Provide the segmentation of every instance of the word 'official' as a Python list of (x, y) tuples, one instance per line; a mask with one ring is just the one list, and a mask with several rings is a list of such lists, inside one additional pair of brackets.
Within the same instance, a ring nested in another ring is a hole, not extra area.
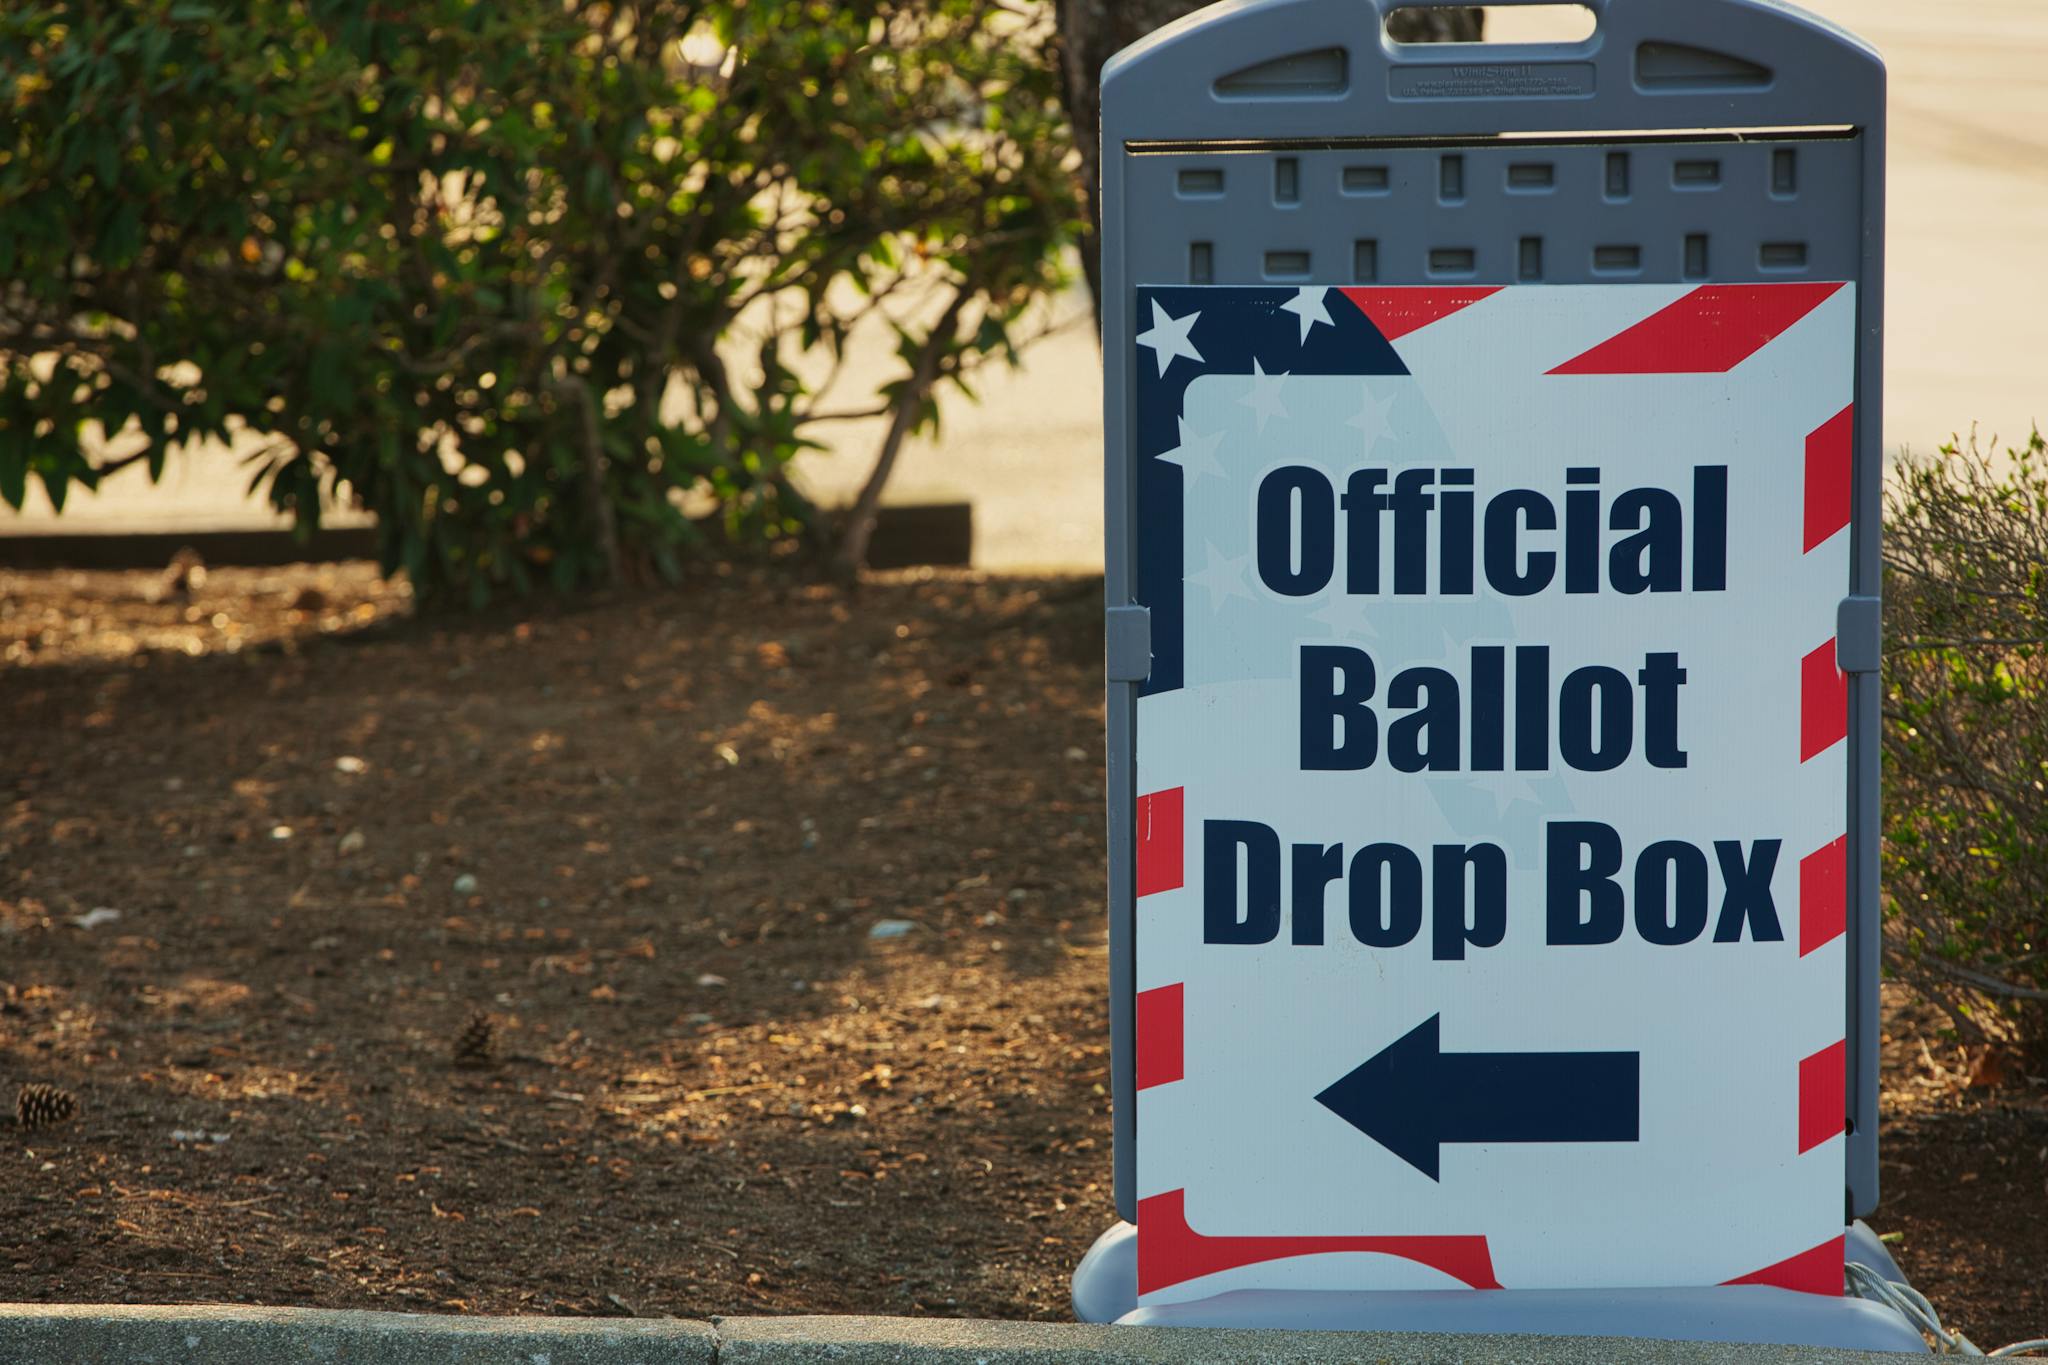
[[(1690, 510), (1676, 492), (1656, 487), (1633, 488), (1605, 501), (1598, 467), (1568, 467), (1561, 501), (1533, 488), (1501, 490), (1479, 507), (1472, 468), (1361, 468), (1350, 473), (1340, 494), (1325, 471), (1291, 464), (1265, 474), (1256, 497), (1257, 571), (1264, 585), (1282, 596), (1305, 597), (1324, 592), (1341, 575), (1342, 591), (1355, 596), (1472, 595), (1480, 577), (1501, 596), (1525, 597), (1546, 591), (1561, 577), (1566, 594), (1593, 594), (1605, 587), (1622, 594), (1725, 591), (1728, 561), (1728, 467), (1695, 467)], [(1435, 542), (1436, 583), (1430, 584), (1431, 539)], [(1601, 554), (1606, 532), (1624, 534)]]

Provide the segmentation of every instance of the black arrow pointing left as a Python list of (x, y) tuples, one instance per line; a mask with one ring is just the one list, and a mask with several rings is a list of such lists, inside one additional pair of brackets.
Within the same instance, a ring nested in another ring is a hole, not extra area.
[(1527, 1143), (1636, 1142), (1640, 1136), (1640, 1053), (1630, 1052), (1443, 1053), (1440, 1044), (1440, 1016), (1433, 1016), (1316, 1096), (1320, 1103), (1432, 1179), (1439, 1179), (1441, 1143)]

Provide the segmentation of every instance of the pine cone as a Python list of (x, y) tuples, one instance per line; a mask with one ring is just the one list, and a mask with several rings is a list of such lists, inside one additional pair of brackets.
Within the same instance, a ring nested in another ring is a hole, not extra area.
[(16, 1108), (17, 1123), (25, 1132), (45, 1128), (70, 1120), (77, 1114), (79, 1106), (76, 1098), (72, 1093), (54, 1086), (39, 1083), (23, 1085), (18, 1092)]
[(455, 1043), (453, 1053), (456, 1064), (467, 1066), (489, 1066), (494, 1060), (496, 1037), (496, 1022), (483, 1010), (474, 1010)]

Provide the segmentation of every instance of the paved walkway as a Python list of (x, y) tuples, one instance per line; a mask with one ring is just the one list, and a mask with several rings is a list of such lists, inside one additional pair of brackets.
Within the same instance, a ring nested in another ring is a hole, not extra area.
[[(1812, 7), (1872, 40), (1886, 56), (1893, 81), (1886, 443), (1927, 452), (1973, 421), (2010, 439), (2048, 414), (2048, 224), (2048, 127), (2040, 108), (2041, 73), (2048, 70), (2048, 4), (2032, 0), (1813, 0)], [(981, 404), (950, 403), (940, 444), (921, 443), (906, 452), (890, 499), (897, 502), (970, 500), (976, 504), (978, 560), (983, 567), (1085, 569), (1101, 565), (1099, 374), (1095, 343), (1085, 327), (1073, 328), (1030, 351), (1024, 372), (984, 376)], [(71, 530), (246, 525), (266, 518), (239, 495), (244, 479), (218, 450), (178, 468), (168, 488), (149, 489), (139, 468), (115, 479), (96, 497), (80, 499), (65, 516)], [(848, 497), (864, 473), (880, 431), (874, 424), (840, 431), (838, 452), (813, 461), (809, 482), (825, 497)], [(875, 347), (844, 379), (851, 394), (864, 379), (893, 373), (894, 357)], [(1505, 30), (1530, 18), (1508, 10), (1498, 22)], [(11, 529), (12, 514), (0, 513), (0, 535)], [(30, 519), (48, 523), (45, 507)]]

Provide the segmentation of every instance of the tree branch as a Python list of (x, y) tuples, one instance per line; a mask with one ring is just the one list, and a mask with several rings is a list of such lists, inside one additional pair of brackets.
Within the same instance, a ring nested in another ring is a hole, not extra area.
[(964, 283), (957, 287), (941, 318), (934, 324), (919, 352), (915, 366), (895, 398), (893, 419), (880, 447), (874, 467), (850, 511), (834, 564), (836, 573), (847, 583), (855, 582), (865, 562), (883, 491), (904, 443), (915, 426), (917, 415), (940, 375), (942, 363), (955, 342), (958, 320), (974, 290)]

